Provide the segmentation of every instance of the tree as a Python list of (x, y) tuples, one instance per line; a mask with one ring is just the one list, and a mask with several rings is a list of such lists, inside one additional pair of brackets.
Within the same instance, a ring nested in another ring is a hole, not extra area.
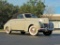
[(36, 14), (39, 18), (41, 14), (42, 15), (45, 8), (45, 6), (43, 2), (40, 1), (42, 0), (29, 0), (29, 1), (20, 7), (20, 13), (31, 13)]
[(52, 16), (55, 12), (55, 8), (52, 6), (47, 6), (44, 13), (47, 15), (48, 15)]
[(7, 1), (2, 1), (0, 0), (0, 22), (3, 22), (1, 23), (5, 22), (4, 23), (7, 22), (7, 20), (9, 20), (13, 15), (14, 14), (18, 12), (19, 11), (19, 7), (18, 6), (14, 6), (11, 4), (7, 3)]
[(0, 1), (0, 16), (4, 17), (4, 18), (8, 17), (6, 18), (10, 18), (13, 14), (18, 12), (19, 11), (19, 7), (18, 6), (14, 6), (11, 4), (7, 3), (7, 1)]

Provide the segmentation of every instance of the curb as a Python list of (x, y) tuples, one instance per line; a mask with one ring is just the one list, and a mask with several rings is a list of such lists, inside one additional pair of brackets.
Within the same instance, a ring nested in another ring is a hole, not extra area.
[(55, 33), (60, 34), (60, 30), (57, 30), (53, 31), (53, 33)]

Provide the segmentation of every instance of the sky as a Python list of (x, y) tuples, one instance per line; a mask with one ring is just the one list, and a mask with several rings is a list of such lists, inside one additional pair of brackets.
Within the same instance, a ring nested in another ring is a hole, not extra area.
[[(45, 0), (45, 1), (44, 4), (46, 5), (46, 9), (45, 12), (49, 6), (50, 7), (55, 11), (52, 13), (56, 14), (60, 14), (60, 0)], [(20, 6), (27, 2), (29, 0), (7, 0), (7, 2), (9, 2), (11, 4)], [(44, 1), (44, 0), (43, 0), (43, 1)]]

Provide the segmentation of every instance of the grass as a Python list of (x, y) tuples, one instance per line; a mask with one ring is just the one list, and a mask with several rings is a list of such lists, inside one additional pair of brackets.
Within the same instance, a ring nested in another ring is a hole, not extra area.
[(0, 32), (4, 32), (4, 30), (2, 29), (0, 29)]

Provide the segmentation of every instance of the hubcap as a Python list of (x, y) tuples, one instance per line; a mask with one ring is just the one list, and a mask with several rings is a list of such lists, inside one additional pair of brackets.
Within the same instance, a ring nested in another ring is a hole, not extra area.
[(36, 30), (33, 26), (31, 29), (32, 34), (33, 33), (37, 32), (36, 31)]

